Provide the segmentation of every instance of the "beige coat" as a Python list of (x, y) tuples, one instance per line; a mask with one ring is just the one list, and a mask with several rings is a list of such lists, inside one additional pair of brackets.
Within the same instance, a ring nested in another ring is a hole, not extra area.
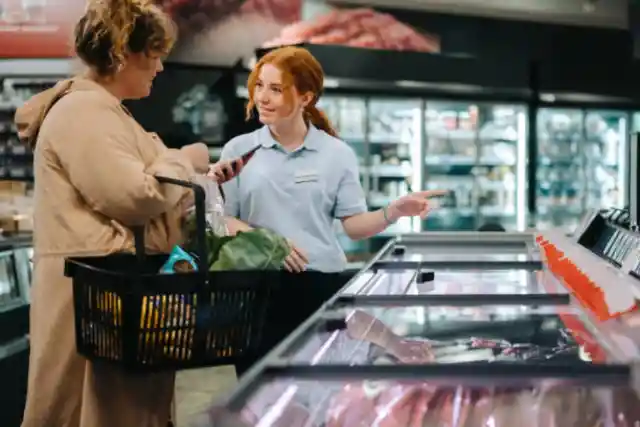
[[(174, 374), (167, 373), (137, 376), (127, 375), (114, 367), (91, 363), (76, 353), (74, 331), (71, 281), (63, 275), (63, 259), (70, 255), (106, 255), (117, 251), (132, 250), (132, 235), (126, 225), (147, 223), (147, 248), (167, 251), (180, 239), (179, 220), (186, 190), (179, 187), (158, 184), (152, 175), (159, 174), (180, 179), (190, 179), (195, 171), (180, 151), (167, 149), (156, 135), (147, 133), (128, 113), (118, 100), (94, 82), (78, 78), (59, 83), (56, 87), (34, 97), (17, 112), (16, 121), (22, 140), (37, 141), (35, 152), (34, 274), (30, 323), (31, 350), (27, 401), (22, 427), (166, 427), (174, 388)], [(59, 99), (47, 113), (48, 108), (61, 93), (67, 94)]]

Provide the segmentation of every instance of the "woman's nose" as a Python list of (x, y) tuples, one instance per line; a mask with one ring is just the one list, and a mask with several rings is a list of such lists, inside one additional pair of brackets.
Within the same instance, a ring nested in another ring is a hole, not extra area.
[(264, 104), (268, 102), (268, 97), (261, 91), (256, 91), (255, 96), (255, 100), (259, 103)]

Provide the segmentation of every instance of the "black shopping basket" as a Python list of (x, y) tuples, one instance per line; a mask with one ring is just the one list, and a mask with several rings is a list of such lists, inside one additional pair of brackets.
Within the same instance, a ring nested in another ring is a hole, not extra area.
[(134, 228), (136, 254), (117, 254), (99, 257), (68, 258), (65, 263), (65, 274), (73, 279), (73, 287), (77, 351), (88, 359), (114, 362), (129, 371), (142, 372), (182, 369), (233, 363), (245, 354), (250, 353), (260, 346), (263, 325), (273, 283), (277, 283), (279, 272), (251, 271), (239, 271), (209, 272), (206, 236), (205, 190), (196, 184), (164, 177), (156, 177), (160, 183), (174, 184), (192, 189), (195, 194), (197, 233), (197, 271), (171, 274), (160, 273), (160, 268), (168, 258), (168, 254), (145, 255), (144, 228)]

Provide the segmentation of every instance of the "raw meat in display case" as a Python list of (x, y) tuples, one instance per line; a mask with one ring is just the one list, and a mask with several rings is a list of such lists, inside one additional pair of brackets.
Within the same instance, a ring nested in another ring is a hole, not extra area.
[[(584, 325), (585, 318), (575, 309), (565, 306), (530, 307), (526, 306), (442, 306), (421, 307), (370, 307), (329, 312), (326, 316), (332, 321), (324, 321), (311, 331), (309, 338), (283, 355), (291, 362), (301, 364), (331, 364), (374, 365), (380, 363), (468, 363), (473, 362), (538, 364), (547, 362), (572, 364), (581, 363), (607, 363), (607, 354), (593, 333)], [(559, 316), (572, 320), (568, 326)], [(344, 323), (335, 322), (336, 319), (344, 319)]]
[[(316, 381), (285, 378), (265, 383), (247, 401), (240, 413), (224, 415), (226, 422), (208, 424), (218, 427), (250, 427), (254, 426), (287, 427), (536, 427), (633, 427), (640, 422), (639, 402), (635, 392), (624, 386), (576, 386), (560, 384), (550, 379), (534, 386), (492, 386), (470, 385), (449, 380), (446, 384), (436, 381), (386, 381), (368, 380)], [(310, 390), (324, 390), (324, 397), (306, 406), (293, 401), (297, 393), (309, 393)], [(270, 395), (274, 401), (271, 405), (256, 405), (256, 401), (265, 397), (266, 392), (275, 390), (279, 393)], [(220, 411), (212, 409), (212, 420), (220, 420)]]
[[(344, 328), (331, 331), (321, 327), (305, 342), (282, 356), (292, 364), (325, 365), (335, 363), (343, 365), (436, 364), (478, 363), (519, 363), (525, 365), (548, 363), (573, 365), (597, 363), (606, 364), (607, 355), (587, 329), (571, 330), (558, 319), (557, 313), (576, 316), (578, 312), (568, 307), (485, 306), (467, 307), (437, 306), (423, 323), (428, 324), (423, 333), (398, 334), (403, 316), (419, 324), (416, 314), (407, 315), (408, 309), (427, 310), (431, 307), (374, 308), (350, 309), (327, 314), (327, 319), (340, 319), (339, 313), (346, 314)], [(352, 381), (341, 383), (329, 382), (304, 385), (297, 381), (278, 381), (261, 386), (247, 402), (239, 416), (247, 426), (316, 427), (425, 426), (511, 426), (520, 417), (527, 418), (535, 426), (541, 425), (574, 426), (600, 425), (608, 416), (595, 399), (597, 394), (586, 388), (568, 390), (560, 387), (534, 388), (522, 387), (512, 388), (452, 387), (426, 382)], [(591, 408), (589, 414), (578, 408)], [(568, 412), (559, 408), (569, 404)], [(492, 417), (496, 424), (487, 424)]]
[[(638, 419), (632, 408), (614, 415), (607, 413), (614, 398), (610, 395), (604, 398), (599, 395), (601, 391), (584, 388), (544, 387), (531, 389), (525, 388), (441, 387), (426, 383), (400, 384), (391, 385), (372, 382), (344, 385), (341, 393), (332, 398), (325, 427), (357, 427), (374, 426), (397, 427), (458, 426), (462, 427), (563, 426), (601, 426), (605, 425), (628, 426)], [(636, 396), (627, 394), (632, 399)]]

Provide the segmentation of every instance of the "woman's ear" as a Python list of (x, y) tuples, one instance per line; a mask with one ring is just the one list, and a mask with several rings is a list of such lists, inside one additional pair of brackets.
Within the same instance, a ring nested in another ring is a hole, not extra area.
[(309, 92), (308, 92), (302, 96), (302, 104), (304, 108), (306, 108), (310, 105), (314, 98), (315, 97), (313, 93)]

